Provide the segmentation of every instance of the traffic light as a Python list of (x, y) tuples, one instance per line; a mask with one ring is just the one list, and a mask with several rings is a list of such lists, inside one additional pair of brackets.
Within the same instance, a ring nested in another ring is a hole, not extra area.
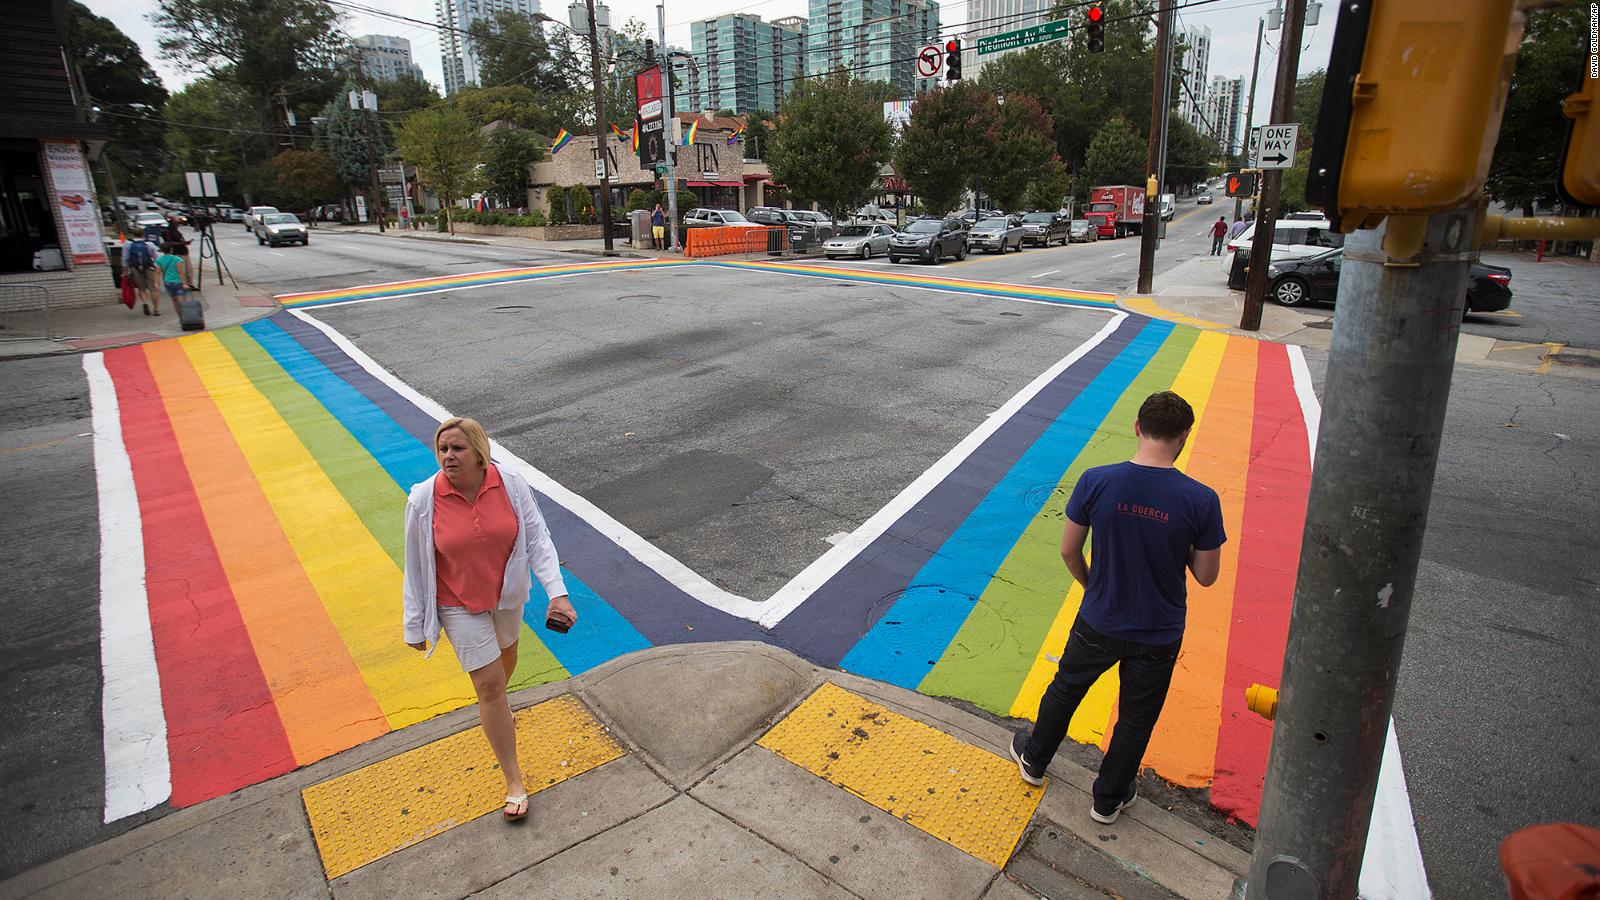
[(1389, 215), (1424, 215), (1469, 205), (1481, 193), (1500, 128), (1508, 83), (1525, 22), (1518, 0), (1407, 0), (1400, 2), (1341, 0), (1307, 181), (1306, 199), (1324, 210), (1344, 231), (1373, 226)]
[(961, 40), (957, 38), (946, 41), (946, 51), (945, 70), (947, 80), (952, 81), (961, 79)]
[(1236, 172), (1228, 175), (1226, 181), (1226, 195), (1230, 197), (1253, 197), (1256, 191), (1257, 173), (1253, 172)]
[(1563, 156), (1561, 178), (1558, 184), (1563, 198), (1573, 203), (1589, 206), (1600, 206), (1600, 80), (1593, 77), (1582, 77), (1583, 86), (1578, 92), (1567, 97), (1563, 103), (1563, 112), (1571, 121), (1568, 140)]
[(1099, 5), (1089, 7), (1086, 13), (1087, 19), (1087, 50), (1093, 53), (1104, 52), (1104, 11)]

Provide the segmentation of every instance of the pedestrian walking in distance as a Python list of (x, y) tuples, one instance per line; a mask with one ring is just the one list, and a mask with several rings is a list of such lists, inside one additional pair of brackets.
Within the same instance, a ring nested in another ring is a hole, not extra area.
[(1229, 228), (1224, 215), (1211, 227), (1212, 244), (1211, 255), (1222, 255), (1225, 241)]
[(124, 276), (134, 287), (137, 298), (142, 300), (143, 315), (153, 315), (151, 307), (153, 302), (159, 311), (159, 301), (155, 291), (155, 280), (157, 276), (157, 267), (156, 263), (159, 253), (154, 244), (138, 237), (131, 237), (125, 242), (122, 252)]
[(406, 644), (431, 656), (441, 629), (449, 636), (463, 670), (468, 673), (477, 696), (481, 724), (507, 784), (503, 818), (518, 821), (528, 814), (528, 796), (517, 756), (515, 726), (507, 695), (507, 684), (516, 667), (522, 612), (531, 587), (530, 565), (549, 598), (545, 621), (569, 628), (578, 621), (560, 573), (558, 557), (531, 487), (521, 475), (492, 463), (488, 438), (480, 423), (468, 418), (449, 418), (439, 425), (433, 441), (440, 472), (411, 488), (405, 518), (405, 563), (403, 581), (403, 625)]
[[(1136, 797), (1136, 777), (1169, 688), (1186, 623), (1186, 568), (1200, 586), (1211, 586), (1219, 575), (1220, 549), (1226, 539), (1217, 492), (1173, 467), (1195, 421), (1191, 406), (1178, 394), (1165, 390), (1146, 397), (1133, 424), (1139, 446), (1130, 461), (1088, 469), (1077, 482), (1066, 506), (1061, 555), (1073, 578), (1085, 587), (1082, 603), (1067, 640), (1057, 672), (1042, 698), (1033, 730), (1014, 734), (1010, 749), (1025, 782), (1040, 785), (1077, 708), (1095, 681), (1114, 664), (1121, 664), (1118, 717), (1093, 790), (1092, 819), (1110, 825)], [(1092, 564), (1085, 562), (1084, 545), (1092, 533)]]
[(657, 251), (666, 249), (665, 216), (661, 203), (656, 203), (651, 218), (652, 245)]

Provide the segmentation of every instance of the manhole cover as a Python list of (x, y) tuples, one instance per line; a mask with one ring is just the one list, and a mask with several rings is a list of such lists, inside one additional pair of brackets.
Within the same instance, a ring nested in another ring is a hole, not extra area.
[(1600, 368), (1600, 357), (1581, 354), (1571, 354), (1558, 353), (1544, 355), (1541, 360), (1562, 365), (1577, 367)]
[(1307, 323), (1306, 327), (1311, 328), (1327, 330), (1331, 330), (1333, 328), (1333, 324), (1332, 320), (1320, 320)]

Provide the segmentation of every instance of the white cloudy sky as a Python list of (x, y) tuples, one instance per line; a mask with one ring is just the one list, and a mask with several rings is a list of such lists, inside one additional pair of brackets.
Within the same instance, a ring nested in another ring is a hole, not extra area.
[[(1248, 75), (1253, 54), (1257, 21), (1280, 0), (1212, 0), (1202, 5), (1192, 0), (1181, 1), (1194, 7), (1177, 12), (1180, 25), (1203, 25), (1212, 29), (1213, 43), (1209, 75)], [(156, 6), (155, 0), (83, 0), (91, 10), (111, 20), (138, 43), (169, 89), (176, 89), (196, 77), (195, 71), (160, 59), (156, 31), (147, 19)], [(750, 12), (768, 19), (808, 14), (808, 0), (678, 0), (667, 3), (666, 14), (668, 42), (688, 48), (690, 22), (731, 12)], [(366, 14), (350, 13), (345, 24), (350, 34), (381, 33), (402, 36), (411, 42), (414, 57), (430, 81), (442, 86), (438, 33), (432, 26)], [(1326, 0), (1320, 25), (1306, 28), (1299, 69), (1302, 73), (1325, 66), (1331, 44), (1335, 3)], [(1268, 31), (1263, 49), (1257, 99), (1257, 123), (1266, 119), (1276, 65), (1277, 32)], [(361, 5), (432, 24), (434, 17), (434, 0), (365, 0)], [(648, 0), (609, 0), (614, 27), (629, 18), (640, 19), (654, 31), (657, 18), (656, 5)], [(967, 18), (965, 1), (942, 3), (941, 17), (946, 35), (958, 32)], [(557, 19), (566, 19), (564, 0), (545, 0), (546, 13)]]

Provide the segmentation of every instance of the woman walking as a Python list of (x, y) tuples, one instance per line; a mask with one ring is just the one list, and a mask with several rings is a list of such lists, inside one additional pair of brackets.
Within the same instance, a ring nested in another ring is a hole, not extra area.
[(545, 620), (570, 628), (577, 620), (559, 570), (558, 557), (531, 487), (519, 474), (492, 464), (488, 437), (480, 424), (471, 418), (449, 418), (439, 425), (433, 441), (440, 472), (411, 488), (405, 520), (404, 637), (409, 647), (432, 654), (441, 629), (447, 634), (476, 692), (482, 726), (506, 781), (505, 820), (520, 820), (528, 814), (528, 797), (517, 757), (515, 727), (507, 696), (507, 684), (515, 668), (523, 606), (531, 589), (530, 565), (550, 598)]

